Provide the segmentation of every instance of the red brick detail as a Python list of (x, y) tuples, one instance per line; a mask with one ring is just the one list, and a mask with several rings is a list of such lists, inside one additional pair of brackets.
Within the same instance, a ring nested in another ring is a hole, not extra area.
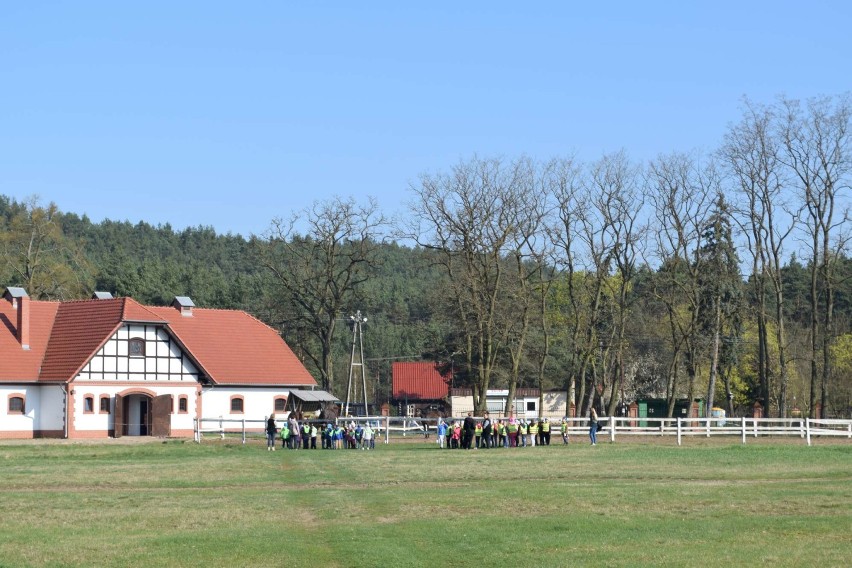
[(18, 299), (17, 327), (16, 331), (18, 340), (22, 348), (28, 350), (30, 349), (30, 299), (27, 295)]

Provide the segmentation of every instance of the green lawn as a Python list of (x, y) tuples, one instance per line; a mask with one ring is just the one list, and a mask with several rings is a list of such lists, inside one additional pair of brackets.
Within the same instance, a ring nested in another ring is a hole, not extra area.
[(810, 448), (799, 441), (749, 444), (692, 441), (685, 447), (636, 442), (590, 446), (577, 440), (572, 445), (510, 450), (442, 451), (428, 442), (397, 443), (372, 451), (268, 451), (259, 443), (186, 442), (8, 443), (0, 446), (0, 566), (304, 566), (470, 567), (537, 566), (848, 566), (852, 557), (852, 443), (823, 441)]

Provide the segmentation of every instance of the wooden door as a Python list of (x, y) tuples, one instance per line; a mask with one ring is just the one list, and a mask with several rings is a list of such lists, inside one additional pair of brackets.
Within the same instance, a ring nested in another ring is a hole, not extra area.
[(113, 435), (115, 438), (119, 438), (125, 433), (124, 414), (125, 416), (124, 407), (124, 397), (120, 395), (116, 394), (114, 404), (114, 431)]
[(166, 437), (170, 436), (171, 430), (171, 418), (173, 403), (171, 395), (162, 395), (153, 398), (151, 412), (152, 419), (151, 430), (151, 435), (157, 437)]

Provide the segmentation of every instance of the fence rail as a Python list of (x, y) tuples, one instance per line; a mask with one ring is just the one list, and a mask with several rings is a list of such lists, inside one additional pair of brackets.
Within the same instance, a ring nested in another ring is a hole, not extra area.
[[(677, 438), (677, 445), (682, 445), (685, 438), (694, 437), (739, 437), (743, 445), (749, 438), (770, 437), (800, 437), (810, 446), (814, 437), (842, 437), (852, 440), (852, 420), (832, 419), (790, 418), (642, 418), (601, 416), (598, 421), (604, 426), (599, 436), (608, 437), (612, 443), (622, 436), (673, 436)], [(363, 416), (339, 418), (334, 423), (370, 422), (378, 439), (383, 437), (386, 444), (393, 438), (405, 438), (411, 436), (428, 437), (436, 431), (438, 419), (427, 419), (408, 417)], [(265, 438), (266, 419), (227, 419), (219, 417), (195, 419), (195, 441), (200, 443), (205, 435), (214, 435), (219, 438), (238, 437), (244, 445), (249, 438)], [(584, 435), (588, 432), (589, 422), (587, 418), (567, 418), (569, 435)], [(551, 421), (551, 431), (558, 436), (561, 421)], [(464, 417), (452, 417), (443, 419), (449, 423), (462, 421)]]

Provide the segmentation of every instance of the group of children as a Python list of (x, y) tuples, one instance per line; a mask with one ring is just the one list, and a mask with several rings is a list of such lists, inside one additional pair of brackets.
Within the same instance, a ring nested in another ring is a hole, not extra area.
[(322, 449), (359, 449), (366, 450), (375, 449), (375, 430), (368, 424), (363, 425), (353, 423), (336, 425), (329, 423), (319, 426), (306, 422), (300, 426), (296, 420), (292, 419), (284, 423), (278, 432), (282, 443), (282, 448), (289, 449), (317, 449), (316, 441), (319, 434)]
[(375, 449), (375, 431), (369, 423), (354, 423), (334, 425), (329, 422), (323, 432), (323, 449), (352, 449), (371, 450)]
[[(558, 428), (564, 445), (569, 443), (568, 422), (564, 417), (559, 425), (550, 422), (549, 418), (542, 418), (538, 420), (513, 418), (496, 420), (492, 421), (487, 412), (482, 419), (477, 419), (474, 431), (475, 448), (520, 447), (549, 446), (551, 442), (551, 432)], [(441, 448), (458, 449), (462, 448), (464, 435), (462, 421), (455, 421), (450, 424), (439, 418), (437, 429), (438, 438), (437, 442)]]

